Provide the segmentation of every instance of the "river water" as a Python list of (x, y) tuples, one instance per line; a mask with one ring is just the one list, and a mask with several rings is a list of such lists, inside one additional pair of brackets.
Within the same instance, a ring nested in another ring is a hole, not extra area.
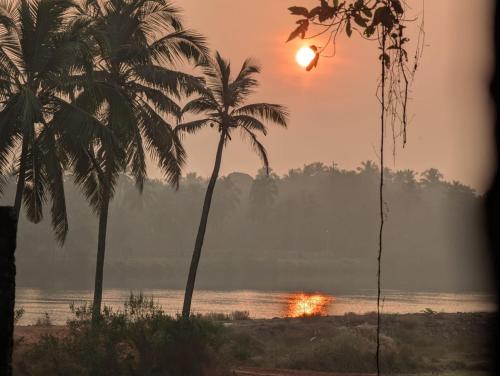
[[(205, 314), (210, 312), (227, 313), (235, 311), (249, 311), (251, 318), (264, 318), (283, 317), (289, 315), (290, 310), (289, 304), (295, 297), (305, 295), (301, 292), (259, 291), (248, 290), (232, 291), (216, 291), (200, 290), (195, 292), (192, 307), (193, 312)], [(416, 313), (428, 308), (438, 312), (488, 312), (495, 311), (496, 307), (493, 301), (493, 296), (485, 294), (462, 294), (419, 292), (390, 291), (384, 290), (383, 295), (383, 313)], [(16, 294), (16, 308), (23, 308), (25, 312), (20, 321), (19, 325), (29, 325), (34, 323), (47, 312), (53, 324), (64, 324), (71, 316), (70, 303), (81, 304), (92, 301), (92, 292), (87, 290), (47, 290), (27, 288), (18, 288)], [(329, 315), (342, 315), (348, 312), (361, 313), (372, 312), (376, 310), (376, 296), (375, 291), (363, 291), (355, 294), (330, 296), (326, 294), (321, 295), (328, 297), (329, 303), (324, 312)], [(156, 302), (160, 304), (165, 312), (174, 315), (181, 312), (183, 297), (183, 290), (147, 290), (141, 290), (145, 296), (153, 297)], [(106, 289), (103, 294), (103, 304), (114, 309), (120, 309), (132, 291), (125, 289)]]

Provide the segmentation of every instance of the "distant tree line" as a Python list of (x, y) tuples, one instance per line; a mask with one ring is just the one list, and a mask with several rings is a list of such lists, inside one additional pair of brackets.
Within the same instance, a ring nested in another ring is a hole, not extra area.
[[(334, 164), (312, 163), (279, 176), (272, 171), (268, 177), (262, 169), (255, 177), (241, 173), (233, 173), (220, 179), (214, 194), (211, 218), (207, 227), (205, 243), (207, 257), (200, 264), (199, 287), (221, 289), (255, 288), (260, 289), (303, 289), (339, 292), (373, 288), (377, 261), (371, 256), (377, 235), (377, 186), (379, 172), (376, 163), (365, 161), (355, 170), (345, 170)], [(409, 170), (395, 171), (385, 170), (388, 206), (387, 229), (386, 283), (388, 289), (459, 291), (485, 291), (488, 287), (488, 268), (481, 260), (485, 251), (481, 208), (483, 197), (467, 186), (457, 181), (447, 182), (436, 168), (419, 173)], [(207, 180), (191, 172), (181, 179), (178, 191), (157, 180), (145, 181), (143, 196), (139, 195), (131, 178), (123, 175), (119, 179), (110, 211), (106, 286), (133, 288), (183, 288), (190, 258)], [(65, 188), (72, 227), (65, 244), (61, 249), (51, 237), (49, 224), (44, 221), (39, 227), (25, 223), (20, 227), (18, 260), (20, 285), (65, 288), (90, 288), (97, 222), (69, 177)], [(6, 196), (13, 195), (14, 185), (7, 185)]]

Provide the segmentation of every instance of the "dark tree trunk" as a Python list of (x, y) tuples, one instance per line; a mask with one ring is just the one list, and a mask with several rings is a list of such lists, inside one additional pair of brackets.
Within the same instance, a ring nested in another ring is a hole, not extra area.
[[(497, 294), (496, 299), (497, 307), (500, 307), (500, 234), (499, 230), (500, 218), (500, 167), (497, 166), (492, 184), (486, 196), (485, 205), (485, 211), (487, 223), (487, 233), (489, 237), (490, 245), (491, 261), (494, 271), (494, 282)], [(495, 14), (495, 47), (496, 51), (495, 72), (491, 85), (491, 92), (496, 108), (495, 131), (496, 157), (500, 160), (500, 62), (499, 56), (500, 48), (500, 5), (497, 4)], [(500, 313), (496, 310), (493, 335), (493, 341), (491, 354), (497, 354), (497, 350), (500, 346)], [(500, 374), (500, 357), (493, 356), (493, 374)]]
[(0, 207), (0, 375), (12, 376), (12, 361), (13, 341), (14, 319), (15, 295), (15, 277), (16, 273), (15, 260), (16, 237), (17, 227), (17, 219), (14, 208), (10, 207)]
[(208, 185), (204, 201), (201, 218), (197, 235), (186, 286), (182, 315), (182, 316), (186, 318), (190, 317), (192, 297), (195, 285), (196, 275), (198, 267), (205, 234), (211, 203), (214, 190), (218, 176), (221, 164), (222, 156), (226, 135), (224, 131), (221, 134), (218, 146), (214, 168)]
[(22, 143), (20, 162), (16, 192), (14, 206), (14, 211), (16, 215), (16, 218), (19, 218), (22, 204), (22, 201), (25, 184), (26, 161), (27, 145), (27, 137), (23, 135), (23, 145)]
[(110, 196), (108, 188), (105, 188), (104, 201), (99, 216), (98, 243), (95, 277), (92, 321), (95, 323), (100, 317), (102, 299), (103, 285), (103, 280), (104, 264), (106, 243), (107, 227), (108, 216)]

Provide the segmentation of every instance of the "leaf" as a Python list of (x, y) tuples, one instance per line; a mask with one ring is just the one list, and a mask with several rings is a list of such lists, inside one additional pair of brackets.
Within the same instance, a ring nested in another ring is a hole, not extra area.
[(375, 27), (372, 23), (372, 25), (367, 26), (364, 32), (364, 33), (367, 37), (371, 37), (374, 33), (375, 31)]
[(297, 38), (301, 33), (301, 26), (299, 26), (290, 34), (286, 42), (288, 42)]
[(404, 12), (404, 10), (400, 1), (401, 0), (392, 0), (391, 4), (395, 12), (399, 14), (403, 14)]
[(383, 60), (384, 63), (386, 68), (389, 69), (390, 67), (390, 56), (386, 53), (382, 54), (379, 57), (380, 60)]
[(301, 20), (300, 20), (296, 22), (300, 25), (292, 32), (287, 40), (287, 42), (291, 41), (299, 36), (303, 39), (304, 38), (309, 26), (309, 21), (307, 19)]
[(319, 53), (316, 53), (315, 57), (314, 58), (306, 68), (306, 71), (310, 71), (317, 66), (319, 59)]
[(304, 16), (305, 17), (310, 17), (308, 9), (304, 7), (293, 6), (288, 8), (292, 15)]
[(385, 7), (378, 8), (375, 12), (373, 20), (374, 27), (381, 23), (384, 26), (390, 31), (393, 27), (395, 20), (395, 19), (391, 11), (388, 7), (384, 6)]
[(320, 22), (324, 22), (328, 19), (333, 18), (337, 10), (337, 7), (331, 7), (326, 0), (321, 0), (321, 9), (318, 18)]
[(317, 16), (321, 13), (322, 8), (319, 6), (318, 6), (314, 8), (309, 12), (309, 18), (313, 18)]
[(352, 33), (352, 28), (350, 20), (348, 20), (346, 26), (346, 33), (348, 37), (351, 37)]
[(361, 10), (364, 6), (364, 0), (356, 0), (355, 5), (354, 3), (354, 8), (357, 10)]
[(354, 16), (354, 20), (358, 25), (363, 27), (367, 27), (367, 23), (365, 19), (358, 14), (355, 14)]

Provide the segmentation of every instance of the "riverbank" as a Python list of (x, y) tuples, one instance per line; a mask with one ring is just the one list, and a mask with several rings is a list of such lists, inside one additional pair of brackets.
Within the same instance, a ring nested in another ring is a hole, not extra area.
[[(345, 373), (373, 373), (376, 315), (371, 313), (366, 315), (347, 314), (340, 316), (231, 321), (217, 322), (222, 330), (222, 343), (217, 352), (232, 369), (244, 367), (274, 369), (288, 369)], [(382, 320), (382, 365), (386, 372), (403, 373), (449, 372), (462, 375), (478, 375), (489, 370), (489, 361), (493, 356), (489, 343), (489, 334), (492, 330), (492, 313), (428, 313), (383, 315)], [(68, 335), (68, 326), (33, 326), (18, 326), (15, 330), (16, 345), (15, 352), (15, 361), (18, 365), (23, 363), (23, 354), (34, 346), (46, 335), (61, 339)], [(18, 369), (16, 375), (24, 375)]]

